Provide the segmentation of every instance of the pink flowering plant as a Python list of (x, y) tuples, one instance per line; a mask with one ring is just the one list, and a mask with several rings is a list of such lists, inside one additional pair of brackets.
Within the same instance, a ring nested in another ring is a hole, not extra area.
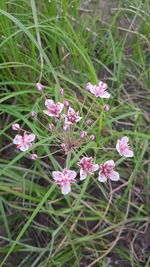
[[(46, 128), (47, 133), (49, 137), (53, 136), (52, 142), (44, 145), (49, 145), (52, 154), (57, 155), (59, 152), (63, 157), (64, 163), (60, 170), (54, 169), (51, 173), (52, 183), (58, 185), (62, 194), (66, 195), (75, 190), (74, 184), (84, 183), (84, 180), (91, 177), (101, 183), (114, 182), (118, 182), (120, 178), (121, 174), (119, 174), (118, 169), (113, 159), (109, 158), (107, 155), (107, 149), (113, 150), (116, 151), (116, 157), (119, 156), (126, 158), (133, 157), (133, 152), (131, 147), (129, 144), (129, 139), (126, 135), (117, 140), (113, 147), (105, 149), (95, 145), (100, 141), (102, 134), (102, 120), (106, 111), (109, 117), (109, 112), (110, 107), (108, 102), (111, 97), (109, 90), (106, 83), (101, 81), (96, 84), (89, 82), (86, 84), (85, 88), (87, 92), (86, 97), (91, 96), (98, 102), (100, 98), (100, 119), (95, 122), (93, 118), (88, 117), (88, 113), (84, 115), (83, 107), (79, 107), (73, 106), (73, 104), (65, 98), (65, 90), (60, 88), (59, 101), (55, 101), (54, 96), (46, 97), (44, 87), (41, 83), (36, 83), (36, 88), (43, 97), (43, 107), (39, 113), (34, 110), (30, 111), (31, 120), (39, 121), (42, 128)], [(22, 129), (19, 123), (12, 124), (12, 129), (19, 132), (13, 137), (13, 143), (18, 151), (26, 152), (31, 160), (37, 161), (50, 156), (48, 155), (50, 154), (38, 155), (38, 135), (28, 129)], [(90, 147), (106, 151), (106, 161), (94, 157), (90, 149), (84, 153), (84, 147), (89, 147)], [(95, 136), (93, 129), (97, 127), (97, 133)], [(72, 167), (71, 163), (73, 159), (74, 164)]]

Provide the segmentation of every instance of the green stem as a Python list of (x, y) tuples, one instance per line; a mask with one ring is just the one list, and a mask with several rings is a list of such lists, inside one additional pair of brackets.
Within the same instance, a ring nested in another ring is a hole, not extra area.
[(67, 155), (66, 164), (66, 169), (69, 170), (70, 163), (71, 157), (71, 151), (69, 151)]
[(103, 116), (104, 110), (102, 105), (101, 109), (99, 121), (98, 129), (97, 140), (99, 138), (101, 133), (103, 121)]

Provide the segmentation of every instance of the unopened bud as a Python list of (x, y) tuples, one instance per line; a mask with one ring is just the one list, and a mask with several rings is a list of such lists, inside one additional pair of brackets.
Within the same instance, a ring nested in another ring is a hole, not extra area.
[(60, 89), (60, 94), (63, 95), (64, 95), (64, 89)]
[(69, 106), (69, 103), (66, 99), (64, 102), (64, 106), (67, 107)]
[(44, 89), (43, 85), (40, 83), (36, 83), (36, 89), (39, 91), (43, 91)]
[(109, 106), (110, 105), (106, 104), (104, 106), (104, 111), (109, 111)]
[(12, 127), (12, 129), (16, 131), (20, 129), (20, 125), (16, 123), (17, 124), (13, 124)]
[(86, 131), (82, 131), (80, 135), (80, 136), (83, 140), (87, 135), (87, 132)]
[(89, 125), (90, 125), (92, 121), (89, 119), (87, 121), (86, 119), (86, 124)]
[(37, 154), (32, 154), (31, 157), (32, 160), (36, 160), (38, 158)]
[(66, 124), (63, 126), (63, 130), (66, 131), (67, 131), (69, 127), (70, 126)]
[(95, 138), (95, 136), (94, 135), (90, 135), (90, 139), (92, 142)]
[(53, 131), (55, 127), (53, 123), (52, 123), (48, 125), (50, 126), (49, 127), (50, 131)]
[(30, 114), (32, 117), (37, 117), (37, 112), (35, 111), (31, 111)]

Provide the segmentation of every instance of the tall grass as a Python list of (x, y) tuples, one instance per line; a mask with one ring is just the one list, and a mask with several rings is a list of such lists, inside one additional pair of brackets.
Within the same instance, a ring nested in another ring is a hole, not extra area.
[[(148, 246), (144, 238), (144, 233), (148, 234), (149, 217), (148, 213), (149, 201), (149, 183), (150, 164), (148, 155), (149, 151), (148, 143), (150, 138), (149, 123), (149, 56), (150, 44), (148, 39), (150, 22), (149, 17), (150, 6), (148, 1), (118, 1), (105, 22), (101, 16), (96, 2), (74, 0), (52, 1), (9, 1), (1, 0), (0, 5), (1, 22), (0, 27), (1, 34), (0, 53), (0, 77), (1, 97), (0, 101), (1, 123), (0, 173), (1, 177), (0, 184), (1, 233), (0, 266), (28, 266), (32, 267), (65, 266), (115, 266), (115, 261), (122, 262), (122, 266), (149, 266), (150, 258), (147, 251)], [(12, 143), (13, 133), (11, 129), (12, 124), (18, 122), (30, 128), (38, 136), (38, 142), (33, 146), (38, 148), (38, 154), (51, 153), (50, 147), (42, 144), (49, 144), (53, 143), (54, 135), (47, 136), (47, 130), (43, 131), (38, 121), (31, 121), (30, 111), (35, 109), (40, 112), (43, 100), (40, 93), (35, 88), (35, 84), (40, 81), (44, 85), (47, 96), (53, 94), (57, 102), (60, 97), (59, 92), (60, 88), (65, 88), (65, 96), (77, 109), (81, 109), (84, 115), (99, 122), (99, 128), (93, 125), (88, 132), (97, 135), (97, 140), (79, 149), (69, 165), (73, 167), (83, 153), (91, 153), (97, 160), (99, 164), (110, 158), (117, 160), (115, 151), (106, 149), (115, 146), (118, 137), (128, 135), (132, 141), (135, 155), (134, 159), (117, 161), (118, 167), (121, 177), (120, 185), (128, 181), (128, 185), (113, 193), (113, 199), (105, 216), (105, 211), (109, 202), (109, 189), (107, 185), (102, 185), (92, 177), (88, 177), (84, 184), (75, 186), (74, 192), (63, 198), (58, 188), (52, 184), (51, 170), (61, 170), (64, 158), (51, 154), (47, 160), (29, 161), (26, 152), (17, 153)], [(100, 114), (99, 103), (92, 96), (88, 96), (84, 88), (87, 81), (95, 83), (102, 79), (108, 83), (112, 96), (110, 103), (110, 111), (103, 115), (103, 120), (99, 120)], [(144, 243), (144, 252), (140, 252), (139, 237)], [(93, 230), (100, 220), (103, 226)], [(100, 139), (96, 131), (101, 133)]]

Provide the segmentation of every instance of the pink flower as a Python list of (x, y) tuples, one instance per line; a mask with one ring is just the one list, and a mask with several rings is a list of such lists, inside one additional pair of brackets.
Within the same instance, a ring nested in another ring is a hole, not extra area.
[(127, 136), (124, 136), (122, 139), (117, 141), (116, 150), (117, 148), (117, 150), (121, 156), (129, 157), (133, 157), (133, 152), (129, 145), (128, 144), (129, 139), (128, 138)]
[(13, 124), (12, 127), (12, 129), (16, 131), (20, 129), (20, 125), (16, 123), (17, 124)]
[(35, 135), (33, 134), (27, 134), (25, 131), (23, 136), (20, 135), (16, 135), (14, 139), (13, 138), (13, 143), (18, 146), (16, 147), (22, 151), (25, 151), (29, 149), (32, 145), (31, 141), (32, 142), (33, 142), (35, 138)]
[(80, 135), (80, 136), (83, 140), (87, 135), (87, 132), (86, 131), (82, 131)]
[(64, 115), (65, 120), (65, 124), (75, 124), (83, 118), (78, 115), (79, 113), (80, 112), (75, 112), (73, 108), (69, 107), (68, 110), (68, 111), (67, 115)]
[(90, 139), (92, 142), (95, 138), (95, 136), (94, 135), (90, 135)]
[(84, 157), (76, 164), (81, 168), (80, 171), (80, 180), (84, 180), (87, 176), (88, 172), (89, 173), (92, 175), (95, 173), (93, 172), (99, 169), (99, 165), (97, 164), (93, 164), (93, 159), (92, 157), (88, 158), (89, 157)]
[(43, 91), (44, 89), (43, 85), (40, 83), (36, 83), (36, 89), (39, 91)]
[(67, 194), (71, 191), (71, 185), (69, 184), (74, 183), (76, 182), (75, 178), (77, 174), (76, 173), (75, 171), (68, 170), (64, 169), (63, 172), (57, 171), (53, 171), (52, 174), (56, 184), (59, 184), (61, 189), (62, 194), (66, 195)]
[(120, 179), (119, 174), (120, 173), (116, 172), (113, 170), (115, 166), (115, 164), (113, 160), (108, 160), (110, 161), (107, 161), (103, 164), (100, 165), (100, 169), (101, 169), (99, 173), (98, 181), (103, 182), (107, 182), (107, 179), (109, 179), (113, 181), (118, 181)]
[(31, 154), (31, 158), (32, 160), (36, 160), (38, 158), (37, 154)]
[(51, 117), (56, 116), (58, 116), (61, 112), (64, 106), (65, 105), (59, 102), (55, 103), (53, 102), (55, 101), (48, 99), (45, 101), (45, 106), (49, 109), (47, 110), (42, 111), (49, 116)]
[(89, 89), (90, 87), (90, 92), (96, 96), (97, 97), (106, 98), (110, 98), (110, 94), (106, 91), (107, 87), (107, 84), (106, 84), (101, 81), (97, 84), (99, 85), (94, 85), (90, 84)]

